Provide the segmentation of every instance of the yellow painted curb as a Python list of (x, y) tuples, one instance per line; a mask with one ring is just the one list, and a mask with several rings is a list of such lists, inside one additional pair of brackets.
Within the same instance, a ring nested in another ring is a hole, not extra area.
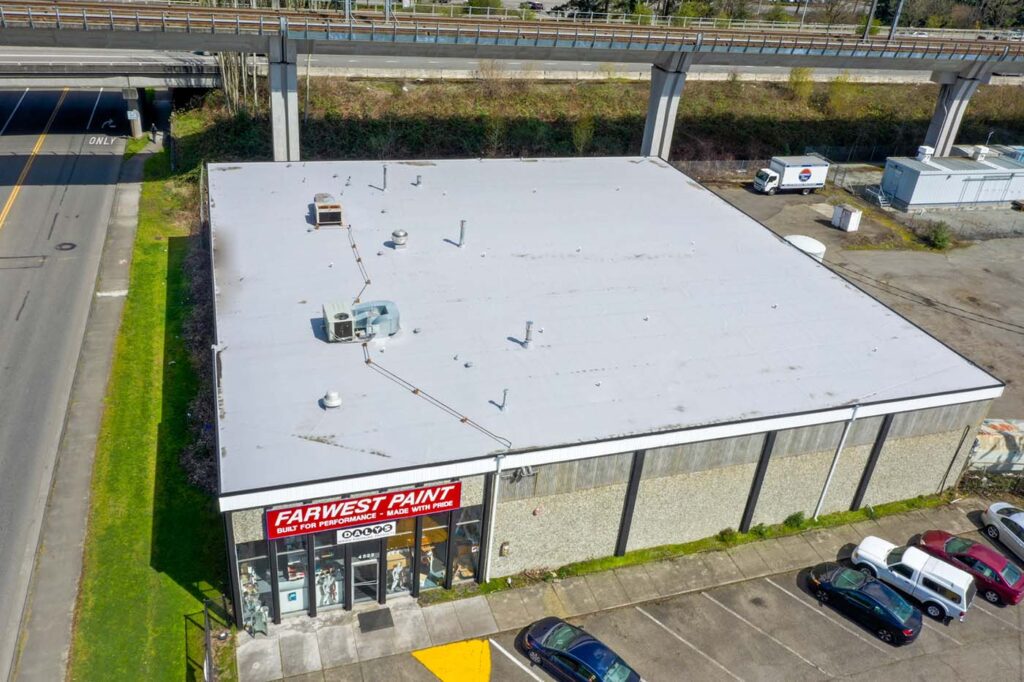
[(489, 682), (491, 669), (490, 650), (487, 639), (458, 642), (413, 652), (414, 657), (442, 682)]

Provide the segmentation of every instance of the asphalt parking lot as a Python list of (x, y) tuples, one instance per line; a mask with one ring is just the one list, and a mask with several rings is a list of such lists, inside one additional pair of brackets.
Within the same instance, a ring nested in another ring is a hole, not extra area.
[[(1024, 678), (1024, 624), (1019, 607), (996, 607), (977, 598), (968, 612), (966, 621), (947, 624), (925, 618), (925, 628), (916, 642), (902, 648), (881, 643), (871, 633), (828, 606), (821, 605), (805, 590), (804, 571), (800, 570), (569, 619), (612, 647), (650, 682), (682, 680), (776, 680), (795, 681), (837, 678), (856, 680), (899, 679), (941, 681), (1016, 679)], [(490, 681), (545, 682), (551, 678), (516, 649), (519, 630), (500, 632), (486, 640), (490, 661)], [(323, 680), (367, 682), (380, 679), (431, 680), (439, 679), (410, 654), (406, 654), (324, 672)], [(486, 678), (454, 675), (440, 675), (446, 681)], [(970, 533), (971, 538), (985, 543), (982, 533)], [(907, 541), (911, 538), (889, 538), (895, 541)]]

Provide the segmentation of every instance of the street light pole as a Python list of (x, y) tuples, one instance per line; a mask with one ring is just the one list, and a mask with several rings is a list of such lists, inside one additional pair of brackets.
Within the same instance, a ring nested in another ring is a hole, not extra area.
[(889, 40), (892, 40), (895, 36), (897, 30), (898, 24), (904, 3), (904, 0), (900, 0), (893, 18), (892, 24), (890, 29)]
[(863, 40), (868, 40), (874, 17), (877, 8), (877, 4), (878, 0), (872, 0), (872, 2), (869, 13), (866, 20), (866, 24), (863, 36)]

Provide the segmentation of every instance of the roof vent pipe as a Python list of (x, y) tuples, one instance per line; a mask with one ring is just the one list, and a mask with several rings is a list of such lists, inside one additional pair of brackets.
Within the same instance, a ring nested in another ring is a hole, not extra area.
[(526, 326), (523, 344), (522, 344), (524, 349), (529, 349), (531, 345), (532, 339), (533, 333), (532, 335), (533, 321), (527, 321)]
[(383, 164), (383, 179), (382, 190), (385, 191), (387, 190), (387, 166)]
[(392, 232), (392, 244), (394, 249), (402, 249), (407, 247), (408, 232), (402, 229), (397, 229)]
[(322, 399), (322, 403), (325, 408), (336, 408), (341, 406), (342, 401), (338, 392), (336, 391), (327, 391)]
[(460, 232), (458, 245), (460, 249), (465, 245), (466, 223), (464, 219), (460, 221)]

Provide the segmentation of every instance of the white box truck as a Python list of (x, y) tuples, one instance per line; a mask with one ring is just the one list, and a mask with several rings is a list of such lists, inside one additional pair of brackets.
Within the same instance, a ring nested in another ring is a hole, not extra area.
[(815, 155), (805, 155), (803, 156), (777, 156), (772, 158), (768, 168), (759, 169), (755, 176), (754, 187), (757, 191), (773, 195), (779, 191), (799, 191), (804, 195), (825, 186), (830, 163), (822, 157)]

